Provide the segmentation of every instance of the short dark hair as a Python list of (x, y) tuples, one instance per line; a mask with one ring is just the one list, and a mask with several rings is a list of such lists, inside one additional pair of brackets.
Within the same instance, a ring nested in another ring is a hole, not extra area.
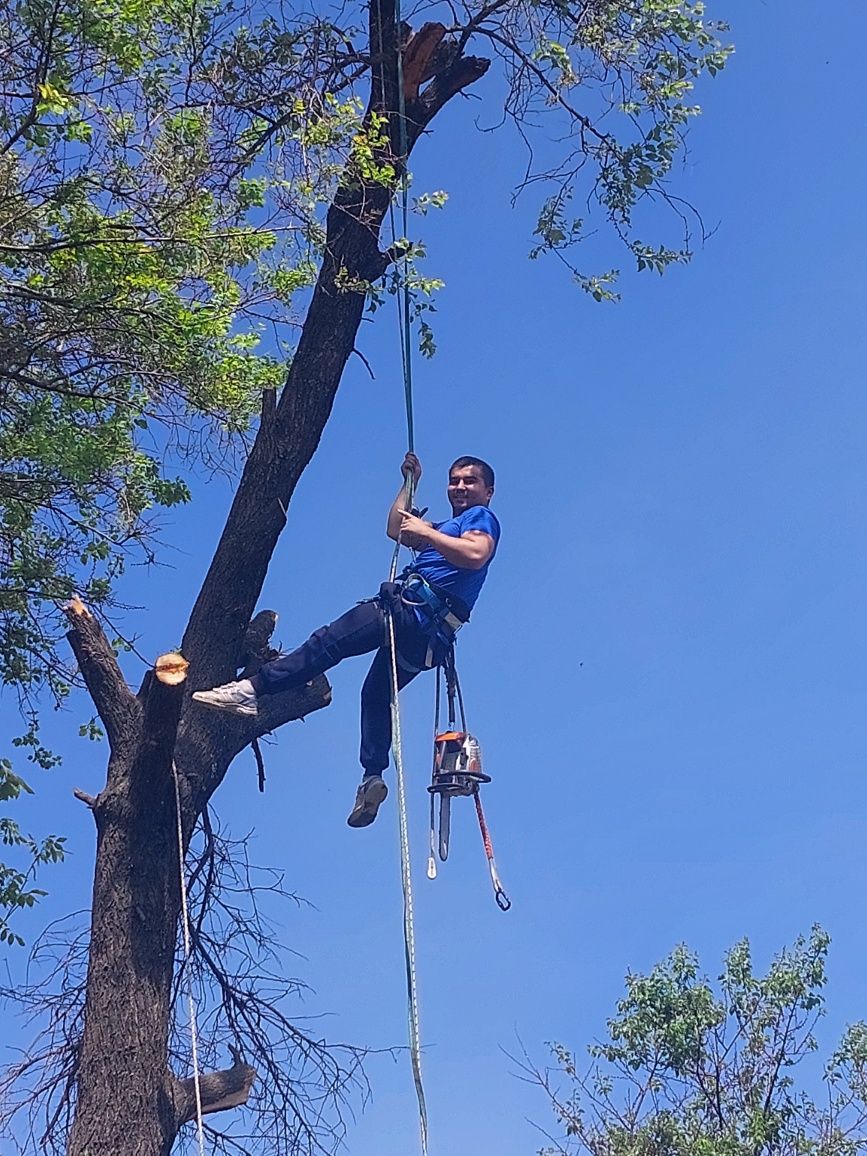
[(495, 478), (494, 471), (490, 465), (480, 458), (465, 455), (458, 458), (451, 464), (450, 471), (456, 468), (463, 468), (471, 466), (475, 466), (479, 467), (483, 482), (488, 487), (493, 489), (495, 485)]

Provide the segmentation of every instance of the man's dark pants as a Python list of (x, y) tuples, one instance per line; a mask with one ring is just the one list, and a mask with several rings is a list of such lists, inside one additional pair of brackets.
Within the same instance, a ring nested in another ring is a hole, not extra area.
[[(361, 602), (330, 624), (317, 630), (296, 650), (265, 665), (252, 679), (258, 697), (303, 685), (347, 658), (373, 651), (377, 652), (364, 683), (361, 694), (361, 741), (360, 760), (366, 776), (381, 774), (388, 766), (392, 734), (391, 715), (391, 661), (389, 649), (386, 607), (393, 617), (398, 655), (398, 684), (402, 690), (425, 665), (430, 640), (424, 631), (414, 610), (402, 602), (395, 583), (383, 583), (378, 598)], [(443, 647), (434, 646), (433, 666), (443, 659)]]

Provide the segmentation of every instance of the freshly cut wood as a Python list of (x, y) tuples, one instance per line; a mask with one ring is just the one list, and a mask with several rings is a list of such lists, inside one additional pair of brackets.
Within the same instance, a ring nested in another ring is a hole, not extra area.
[(165, 685), (172, 686), (178, 685), (185, 681), (189, 667), (189, 663), (179, 652), (170, 652), (159, 657), (154, 665), (154, 669), (157, 680)]

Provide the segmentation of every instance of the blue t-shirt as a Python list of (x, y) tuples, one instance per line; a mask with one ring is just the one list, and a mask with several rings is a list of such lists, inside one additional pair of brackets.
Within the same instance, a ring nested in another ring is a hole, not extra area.
[(469, 610), (477, 599), (485, 580), (489, 566), (495, 554), (501, 531), (497, 519), (488, 507), (479, 505), (471, 507), (442, 523), (433, 523), (434, 528), (444, 534), (457, 538), (470, 531), (480, 531), (486, 533), (494, 540), (495, 548), (487, 562), (479, 569), (460, 568), (451, 563), (435, 548), (429, 547), (418, 553), (410, 569), (463, 601)]

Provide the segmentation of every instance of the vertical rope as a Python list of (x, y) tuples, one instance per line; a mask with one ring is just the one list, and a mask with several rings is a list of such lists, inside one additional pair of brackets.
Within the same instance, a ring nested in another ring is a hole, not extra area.
[[(408, 218), (408, 142), (401, 33), (401, 9), (400, 0), (395, 0), (395, 18), (397, 41), (397, 70), (399, 147), (403, 168), (401, 196), (401, 212), (403, 236), (407, 244), (409, 231)], [(411, 309), (409, 288), (407, 283), (408, 259), (404, 254), (403, 264), (402, 311), (402, 322), (401, 329), (408, 450), (414, 452), (414, 421), (413, 416), (411, 334)]]
[[(403, 917), (408, 1023), (412, 1069), (418, 1104), (421, 1156), (428, 1156), (428, 1122), (421, 1067), (421, 1046), (415, 954), (414, 916), (407, 810), (406, 778), (403, 761), (399, 703), (399, 683), (394, 622), (390, 610), (386, 610), (391, 664), (391, 685), (392, 743), (397, 785), (403, 903)], [(403, 378), (408, 452), (414, 452), (413, 390), (411, 344), (411, 306), (408, 282), (408, 257), (405, 251), (402, 263), (403, 276), (397, 303)], [(401, 195), (403, 237), (408, 244), (408, 149), (401, 36), (401, 19), (400, 0), (394, 0), (395, 26), (397, 41), (397, 74), (399, 151), (403, 169)], [(404, 509), (412, 509), (414, 481), (410, 473), (405, 478)], [(395, 581), (400, 549), (400, 539), (398, 535), (391, 562), (389, 581)], [(393, 247), (397, 241), (393, 201), (389, 203), (389, 214)], [(383, 95), (386, 90), (383, 59)], [(382, 43), (380, 38), (380, 54), (384, 57)]]
[[(411, 510), (414, 493), (414, 482), (410, 473), (405, 476), (404, 501), (404, 509)], [(396, 576), (401, 545), (399, 535), (395, 542), (389, 573), (389, 582), (394, 582)]]
[(403, 762), (398, 695), (399, 691), (396, 642), (393, 617), (389, 609), (386, 613), (388, 621), (390, 655), (391, 659), (393, 751), (396, 772), (401, 858), (401, 877), (403, 894), (405, 958), (408, 1005), (408, 1020), (412, 1069), (418, 1103), (420, 1136), (422, 1156), (428, 1156), (428, 1122), (421, 1067), (421, 1044), (415, 957), (414, 917), (410, 852), (408, 828), (405, 775)]
[(188, 968), (191, 955), (191, 941), (187, 890), (184, 869), (184, 855), (182, 814), (179, 781), (176, 764), (173, 759), (172, 770), (176, 808), (176, 820), (178, 844), (180, 889), (184, 951), (184, 963), (187, 974), (187, 986), (188, 1008), (191, 1036), (192, 1063), (193, 1069), (199, 1154), (205, 1156), (200, 1074), (198, 1058), (198, 1044), (196, 1012), (192, 989), (192, 980)]

